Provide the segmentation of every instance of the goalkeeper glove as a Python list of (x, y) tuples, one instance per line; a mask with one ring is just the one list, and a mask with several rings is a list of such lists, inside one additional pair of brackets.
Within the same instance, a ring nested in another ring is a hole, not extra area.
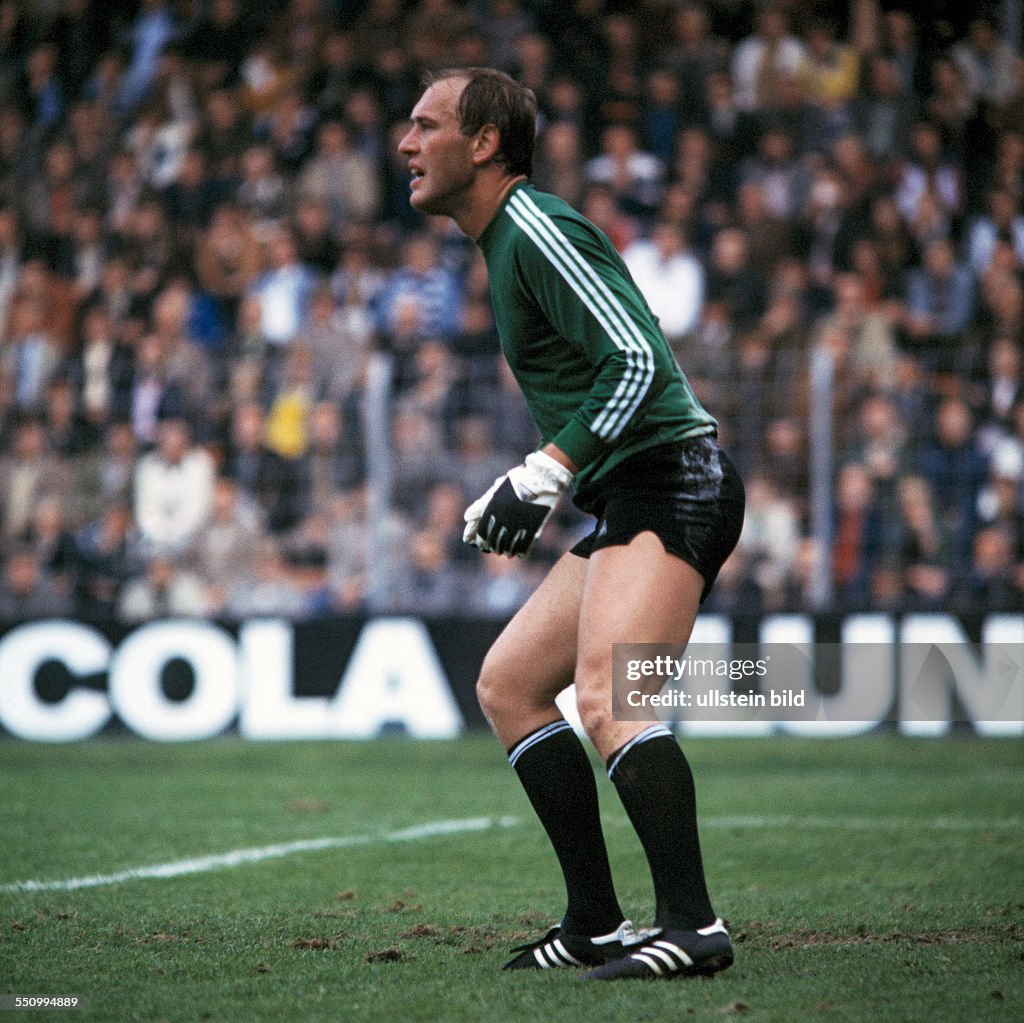
[(573, 476), (569, 469), (542, 451), (535, 451), (526, 457), (524, 463), (496, 480), (490, 489), (467, 509), (464, 516), (466, 523), (463, 539), (483, 551), (512, 556), (526, 557), (551, 514), (560, 496), (572, 484)]

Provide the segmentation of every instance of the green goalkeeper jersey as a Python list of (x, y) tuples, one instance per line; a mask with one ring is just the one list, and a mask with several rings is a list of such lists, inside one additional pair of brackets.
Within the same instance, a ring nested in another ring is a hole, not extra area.
[(629, 455), (653, 446), (716, 432), (716, 423), (700, 404), (675, 360), (656, 319), (606, 235), (559, 198), (520, 183), (514, 186), (478, 241), (486, 261), (493, 309), (504, 353), (545, 442), (552, 442), (580, 468), (576, 486), (594, 482)]

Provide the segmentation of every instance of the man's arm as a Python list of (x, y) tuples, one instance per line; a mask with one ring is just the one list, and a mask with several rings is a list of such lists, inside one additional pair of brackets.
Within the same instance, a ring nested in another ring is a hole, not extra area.
[(581, 406), (551, 440), (580, 470), (615, 445), (643, 419), (646, 409), (679, 371), (658, 324), (618, 255), (592, 225), (551, 217), (530, 206), (531, 199), (518, 192), (508, 208), (523, 230), (515, 250), (516, 270), (525, 291), (532, 297), (552, 327), (570, 347), (582, 353), (594, 369), (592, 384)]
[(491, 488), (465, 511), (464, 542), (472, 544), (485, 552), (524, 557), (528, 554), (558, 502), (561, 495), (571, 484), (575, 473), (572, 461), (552, 444), (528, 455), (523, 463), (495, 481)]

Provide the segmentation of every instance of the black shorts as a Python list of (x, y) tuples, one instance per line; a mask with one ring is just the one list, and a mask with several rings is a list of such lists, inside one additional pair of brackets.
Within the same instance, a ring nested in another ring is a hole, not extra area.
[(598, 518), (595, 530), (572, 548), (571, 553), (587, 559), (595, 549), (627, 544), (641, 532), (652, 531), (667, 550), (695, 568), (706, 581), (700, 600), (705, 600), (721, 567), (737, 543), (743, 523), (745, 502), (744, 489), (739, 474), (714, 437), (705, 436), (648, 448), (626, 459), (598, 481), (582, 489), (573, 500), (576, 506)]

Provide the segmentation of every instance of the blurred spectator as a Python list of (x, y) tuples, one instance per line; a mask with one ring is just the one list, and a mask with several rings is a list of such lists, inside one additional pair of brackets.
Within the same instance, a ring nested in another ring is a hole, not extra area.
[(307, 605), (302, 593), (289, 577), (287, 566), (278, 542), (268, 538), (257, 543), (251, 551), (248, 570), (235, 578), (235, 582), (223, 606), (223, 611), (229, 618), (237, 620), (257, 616), (281, 616), (294, 619), (302, 619), (306, 616)]
[(336, 612), (336, 596), (332, 588), (329, 568), (333, 526), (332, 514), (333, 500), (320, 507), (314, 508), (296, 527), (283, 537), (282, 549), (291, 582), (301, 593), (305, 607), (303, 612), (306, 617), (323, 617)]
[(1024, 452), (1018, 444), (1004, 440), (996, 445), (988, 462), (988, 475), (978, 495), (977, 511), (980, 528), (998, 527), (1006, 532), (1010, 543), (1012, 560), (1021, 563), (1020, 568), (1024, 572), (1024, 504), (1021, 500), (1020, 486), (1024, 476)]
[(337, 233), (332, 227), (327, 206), (324, 201), (311, 197), (300, 197), (291, 225), (294, 233), (299, 261), (310, 268), (319, 276), (329, 275), (334, 271), (340, 252)]
[(309, 414), (314, 398), (313, 358), (309, 348), (297, 343), (289, 349), (285, 357), (280, 381), (273, 394), (267, 414), (264, 432), (265, 443), (272, 452), (284, 460), (299, 460), (307, 452), (309, 440)]
[(751, 264), (748, 239), (741, 230), (726, 227), (715, 236), (712, 248), (707, 278), (707, 297), (710, 302), (722, 303), (734, 325), (741, 327), (753, 324), (765, 311), (766, 291), (765, 282)]
[(806, 501), (808, 474), (806, 442), (806, 433), (801, 421), (793, 415), (781, 415), (769, 423), (765, 438), (764, 472), (771, 478), (782, 493), (800, 500)]
[(71, 596), (76, 585), (80, 568), (79, 551), (73, 534), (69, 528), (62, 498), (55, 494), (45, 494), (33, 506), (30, 522), (20, 541), (34, 553), (39, 564), (60, 594)]
[(855, 273), (837, 274), (833, 284), (833, 309), (815, 324), (816, 342), (827, 344), (849, 369), (854, 387), (884, 389), (888, 387), (893, 374), (895, 353), (895, 339), (888, 320), (882, 315), (868, 308), (863, 280)]
[(61, 119), (65, 109), (65, 97), (58, 73), (57, 64), (59, 55), (56, 47), (50, 42), (44, 41), (30, 51), (26, 57), (23, 85), (23, 104), (31, 127), (39, 138), (43, 136)]
[(920, 43), (914, 16), (906, 9), (896, 8), (885, 12), (882, 17), (881, 52), (895, 63), (904, 91), (908, 94), (921, 95), (926, 89), (929, 63)]
[(138, 622), (171, 616), (200, 617), (208, 613), (209, 603), (202, 582), (196, 574), (177, 563), (170, 554), (163, 552), (151, 556), (146, 563), (144, 574), (128, 580), (121, 588), (117, 604), (117, 616), (125, 622)]
[(0, 581), (0, 619), (14, 621), (67, 616), (73, 611), (70, 597), (59, 589), (41, 565), (35, 552), (30, 547), (16, 547), (9, 551), (5, 560), (3, 577)]
[(162, 0), (142, 0), (139, 11), (131, 26), (128, 42), (130, 49), (130, 59), (121, 82), (121, 101), (125, 107), (131, 108), (144, 99), (156, 73), (158, 60), (163, 48), (174, 36), (176, 28), (171, 11)]
[(250, 401), (238, 405), (233, 412), (230, 427), (230, 438), (226, 462), (226, 473), (237, 485), (241, 493), (258, 504), (264, 514), (266, 527), (273, 533), (280, 533), (294, 527), (308, 509), (308, 482), (304, 472), (305, 464), (301, 459), (281, 457), (266, 444), (266, 424), (263, 410), (258, 403)]
[(319, 201), (326, 205), (332, 224), (337, 227), (353, 219), (363, 220), (372, 218), (377, 211), (379, 200), (377, 178), (372, 160), (353, 148), (349, 127), (341, 121), (333, 120), (322, 125), (318, 130), (315, 152), (305, 164), (298, 178), (297, 191), (300, 197)]
[(701, 264), (688, 248), (682, 231), (677, 225), (660, 220), (652, 229), (650, 240), (640, 239), (630, 244), (623, 254), (626, 265), (658, 320), (661, 328), (674, 350), (679, 351), (680, 341), (694, 329), (699, 321), (704, 295), (704, 272)]
[(614, 192), (610, 186), (602, 184), (588, 184), (585, 189), (582, 202), (582, 210), (585, 216), (608, 237), (614, 247), (621, 254), (638, 233), (632, 219), (620, 210), (616, 203)]
[(316, 284), (315, 274), (298, 259), (296, 239), (290, 230), (282, 227), (275, 230), (267, 243), (268, 268), (256, 278), (251, 287), (252, 292), (259, 298), (262, 318), (261, 328), (264, 337), (274, 346), (282, 348), (290, 344), (305, 326), (308, 309)]
[(982, 387), (982, 397), (980, 413), (982, 443), (991, 449), (1001, 437), (1012, 435), (1014, 428), (1014, 417), (1017, 407), (1024, 402), (1024, 368), (1020, 342), (1012, 336), (1002, 335), (994, 340), (989, 350), (985, 377)]
[[(861, 99), (853, 101), (854, 124), (864, 140), (866, 149), (873, 159), (882, 162), (902, 160), (907, 151), (912, 126), (917, 113), (914, 93), (904, 90), (897, 64), (891, 57), (876, 55), (871, 58), (868, 69), (867, 86)], [(936, 101), (935, 108), (929, 107), (929, 116), (938, 122), (940, 101)]]
[(208, 587), (208, 597), (214, 607), (221, 608), (239, 577), (247, 577), (252, 552), (264, 536), (258, 506), (240, 494), (237, 485), (227, 477), (219, 476), (214, 483), (209, 519), (194, 539), (190, 552), (199, 575)]
[(311, 148), (311, 135), (315, 125), (315, 111), (306, 104), (301, 90), (290, 82), (280, 93), (271, 109), (258, 125), (258, 131), (268, 142), (276, 158), (276, 166), (291, 178), (305, 164)]
[[(213, 90), (206, 96), (195, 142), (203, 153), (212, 178), (222, 187), (230, 186), (240, 176), (242, 156), (252, 141), (252, 137), (236, 92), (227, 88), (220, 87)], [(235, 0), (217, 0), (221, 4)]]
[(1018, 580), (1014, 565), (1012, 542), (1007, 530), (998, 526), (989, 526), (979, 530), (973, 538), (969, 568), (956, 582), (950, 595), (950, 601), (955, 610), (961, 613), (971, 613), (983, 608), (989, 611), (1024, 612), (1024, 590)]
[(914, 609), (930, 609), (942, 607), (951, 579), (948, 563), (950, 552), (950, 538), (935, 510), (932, 492), (926, 480), (920, 476), (908, 475), (901, 479), (898, 491), (899, 518), (897, 523), (899, 550), (899, 562), (902, 566), (903, 580), (909, 606)]
[(393, 502), (397, 510), (414, 515), (422, 500), (421, 495), (438, 483), (450, 478), (455, 470), (444, 447), (440, 424), (415, 402), (403, 402), (396, 408), (393, 419), (393, 460), (392, 464)]
[(547, 125), (539, 137), (532, 180), (539, 189), (552, 192), (575, 207), (580, 205), (585, 187), (583, 151), (583, 145), (579, 126), (568, 120), (556, 120)]
[(157, 197), (153, 194), (143, 193), (129, 217), (124, 230), (119, 238), (119, 244), (128, 264), (132, 296), (137, 304), (143, 304), (147, 309), (161, 286), (176, 257), (174, 245), (164, 209)]
[(723, 42), (711, 35), (709, 17), (704, 7), (696, 3), (685, 3), (676, 8), (673, 18), (673, 38), (664, 58), (668, 67), (674, 74), (679, 84), (679, 110), (687, 121), (704, 121), (707, 115), (706, 80), (711, 73), (724, 71), (728, 62), (728, 50)]
[(61, 463), (47, 447), (45, 426), (39, 419), (24, 418), (14, 427), (10, 450), (0, 455), (0, 505), (3, 537), (9, 540), (23, 535), (29, 526), (33, 509), (42, 497), (67, 483)]
[(952, 48), (952, 55), (961, 70), (968, 95), (974, 100), (997, 106), (1006, 102), (1015, 94), (1017, 87), (1016, 63), (1017, 56), (1009, 42), (999, 36), (996, 20), (988, 14), (981, 13), (971, 18), (967, 37)]
[(905, 431), (897, 415), (896, 407), (886, 394), (875, 393), (868, 396), (860, 406), (856, 432), (850, 439), (845, 458), (863, 465), (871, 481), (878, 506), (887, 523), (893, 521), (897, 512), (899, 479), (908, 469)]
[(836, 485), (835, 535), (833, 551), (833, 574), (837, 597), (841, 605), (846, 608), (867, 606), (869, 602), (869, 581), (883, 547), (884, 539), (882, 513), (876, 501), (871, 478), (866, 468), (860, 463), (850, 462), (840, 468)]
[(15, 293), (20, 274), (23, 244), (19, 216), (14, 206), (0, 202), (0, 330), (6, 330), (11, 301)]
[(312, 509), (327, 509), (339, 493), (352, 489), (362, 483), (364, 475), (361, 447), (353, 438), (345, 437), (343, 416), (339, 404), (330, 400), (316, 402), (309, 413), (309, 452), (310, 501)]
[(733, 367), (722, 374), (725, 384), (716, 395), (716, 407), (732, 426), (728, 443), (734, 459), (744, 472), (761, 471), (765, 454), (765, 442), (769, 424), (779, 416), (798, 412), (806, 402), (803, 394), (807, 356), (807, 334), (798, 305), (789, 294), (780, 294), (774, 298), (758, 324), (737, 337)]
[(415, 234), (407, 240), (402, 249), (402, 264), (389, 274), (382, 289), (374, 299), (377, 330), (386, 333), (395, 333), (399, 325), (402, 308), (415, 310), (414, 334), (418, 338), (430, 336), (445, 339), (453, 338), (459, 330), (462, 296), (459, 282), (453, 273), (440, 264), (437, 243), (428, 234)]
[(974, 288), (969, 268), (957, 262), (952, 242), (940, 238), (932, 241), (925, 250), (923, 265), (908, 273), (906, 298), (907, 314), (906, 329), (912, 341), (919, 345), (932, 346), (926, 353), (933, 366), (940, 365), (948, 369), (958, 340), (969, 324), (974, 308)]
[(650, 152), (667, 167), (674, 162), (676, 139), (685, 121), (681, 109), (681, 98), (677, 77), (669, 69), (659, 68), (651, 72), (646, 78), (646, 93), (643, 111), (643, 136)]
[(751, 111), (772, 105), (776, 98), (777, 82), (780, 77), (796, 75), (805, 59), (806, 51), (802, 41), (790, 34), (787, 14), (781, 6), (767, 5), (757, 13), (755, 32), (742, 40), (734, 49), (731, 62), (732, 77), (735, 84), (737, 106), (744, 111)]
[(970, 226), (967, 239), (966, 256), (967, 262), (974, 274), (979, 277), (987, 271), (994, 257), (997, 241), (1008, 241), (1012, 246), (1018, 268), (1024, 265), (1024, 217), (1021, 213), (1018, 202), (1013, 194), (1003, 189), (994, 189), (989, 193), (987, 213), (976, 216)]
[(927, 122), (920, 122), (912, 129), (910, 152), (903, 165), (895, 195), (901, 214), (911, 224), (920, 219), (926, 197), (934, 201), (947, 227), (961, 213), (963, 204), (963, 183), (961, 171), (943, 152), (940, 134), (935, 126)]
[(403, 574), (394, 598), (398, 609), (430, 617), (457, 613), (464, 605), (462, 581), (443, 537), (430, 530), (422, 530), (413, 534), (410, 541), (408, 568)]
[(253, 39), (253, 25), (240, 0), (213, 0), (205, 8), (203, 15), (194, 22), (182, 40), (182, 48), (196, 64), (200, 83), (209, 90), (237, 81), (240, 66)]
[(907, 271), (919, 262), (919, 253), (914, 239), (900, 213), (894, 198), (889, 195), (879, 195), (872, 200), (870, 208), (870, 218), (863, 235), (871, 240), (878, 254), (879, 263), (887, 283), (884, 292), (885, 297), (903, 301)]
[(87, 522), (77, 534), (76, 543), (79, 564), (75, 600), (77, 613), (89, 619), (109, 619), (115, 615), (123, 585), (141, 572), (142, 561), (137, 550), (130, 507), (127, 503), (113, 500), (104, 506), (99, 518)]
[(190, 335), (190, 328), (194, 322), (194, 299), (183, 281), (173, 281), (155, 295), (151, 315), (153, 334), (160, 347), (162, 363), (170, 380), (174, 381), (185, 398), (190, 413), (195, 414), (206, 407), (210, 399), (213, 381), (210, 370), (210, 356)]
[(805, 94), (824, 110), (834, 132), (848, 125), (850, 105), (856, 94), (859, 80), (860, 62), (854, 48), (836, 40), (834, 25), (826, 18), (819, 18), (812, 21), (806, 32), (806, 50), (796, 70), (796, 76)]
[(166, 357), (159, 338), (152, 334), (142, 338), (137, 347), (130, 388), (128, 413), (136, 439), (146, 448), (156, 443), (158, 424), (162, 416), (184, 414), (186, 402), (184, 394), (178, 382), (170, 378)]
[(192, 443), (189, 427), (183, 419), (169, 418), (161, 421), (158, 427), (156, 448), (139, 460), (134, 485), (134, 509), (142, 540), (151, 550), (178, 553), (184, 551), (205, 525), (212, 509), (214, 473), (212, 460), (208, 452)]
[(131, 493), (138, 451), (132, 424), (116, 420), (107, 425), (100, 445), (78, 455), (72, 462), (73, 477), (68, 489), (74, 496), (75, 506), (81, 520), (87, 523), (99, 519), (111, 504), (130, 503)]
[(977, 496), (985, 475), (985, 459), (977, 447), (972, 430), (973, 423), (970, 408), (962, 398), (950, 397), (942, 401), (935, 414), (935, 438), (922, 452), (920, 458), (921, 473), (929, 483), (941, 525), (954, 542), (953, 556), (963, 557), (967, 553), (975, 523)]
[(757, 585), (765, 608), (778, 608), (783, 605), (785, 588), (795, 560), (799, 535), (799, 519), (793, 503), (784, 495), (779, 493), (772, 481), (766, 475), (755, 473), (746, 480), (747, 504), (746, 515), (738, 546), (744, 565), (744, 570)]
[(964, 81), (963, 69), (954, 60), (941, 55), (932, 63), (931, 76), (932, 88), (924, 103), (923, 114), (939, 128), (945, 149), (961, 153), (965, 151), (968, 127), (976, 112), (976, 101)]
[(736, 204), (737, 225), (743, 230), (749, 242), (751, 263), (757, 272), (766, 280), (772, 276), (778, 263), (789, 256), (793, 248), (793, 222), (773, 214), (768, 208), (765, 198), (765, 188), (754, 180), (741, 185), (737, 191)]
[(41, 411), (47, 386), (60, 361), (60, 353), (46, 327), (46, 312), (40, 300), (30, 297), (16, 298), (11, 314), (9, 329), (0, 343), (0, 373), (12, 391), (17, 409), (24, 413), (37, 413)]
[(63, 376), (54, 376), (47, 387), (43, 414), (46, 424), (48, 445), (61, 459), (69, 459), (91, 448), (100, 432), (79, 415), (74, 389), (68, 378)]
[(260, 245), (237, 205), (232, 202), (222, 202), (212, 211), (210, 225), (198, 242), (196, 254), (196, 271), (200, 286), (218, 302), (221, 319), (226, 323), (234, 323), (242, 297), (261, 269), (262, 256)]
[(352, 222), (341, 231), (341, 257), (329, 281), (331, 290), (343, 313), (345, 320), (351, 320), (353, 329), (369, 330), (371, 325), (368, 308), (384, 285), (385, 273), (375, 259), (373, 234), (368, 224)]
[(285, 179), (277, 168), (273, 150), (268, 145), (256, 144), (248, 147), (242, 154), (240, 160), (240, 180), (235, 195), (237, 201), (242, 208), (254, 218), (256, 227), (262, 235), (270, 234), (277, 223), (285, 214), (289, 198), (289, 192)]
[(315, 292), (309, 307), (308, 323), (297, 341), (309, 350), (313, 363), (312, 369), (316, 396), (330, 399), (340, 404), (354, 394), (362, 381), (371, 340), (370, 324), (365, 317), (353, 314), (353, 309), (339, 309), (329, 288), (323, 287)]
[(86, 298), (99, 286), (108, 250), (103, 235), (102, 215), (99, 208), (83, 206), (71, 212), (73, 220), (71, 233), (66, 240), (66, 246), (57, 269), (58, 275), (73, 281), (76, 295), (79, 300)]
[(806, 205), (811, 182), (810, 169), (795, 155), (792, 137), (784, 129), (770, 126), (761, 134), (756, 154), (746, 159), (740, 166), (739, 177), (740, 185), (752, 183), (760, 186), (768, 213), (784, 221), (793, 221)]
[(204, 151), (191, 145), (184, 153), (174, 179), (163, 191), (162, 199), (169, 220), (173, 223), (178, 242), (192, 249), (208, 226), (214, 209), (222, 196), (221, 186), (209, 175)]
[(664, 164), (653, 154), (639, 148), (635, 131), (630, 124), (611, 124), (602, 134), (599, 154), (586, 163), (584, 170), (585, 179), (590, 184), (599, 184), (609, 187), (619, 209), (626, 214), (642, 218), (649, 218), (655, 213), (662, 197), (666, 170)]

